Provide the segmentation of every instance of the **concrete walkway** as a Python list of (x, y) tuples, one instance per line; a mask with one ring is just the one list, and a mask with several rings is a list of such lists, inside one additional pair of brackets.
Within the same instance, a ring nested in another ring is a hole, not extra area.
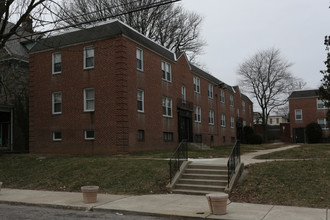
[(3, 188), (0, 192), (0, 202), (3, 203), (41, 206), (57, 208), (85, 210), (89, 210), (106, 212), (106, 211), (125, 214), (134, 214), (158, 216), (173, 217), (181, 219), (227, 219), (248, 220), (252, 219), (259, 220), (329, 220), (329, 209), (323, 209), (281, 206), (240, 203), (229, 203), (227, 207), (227, 214), (223, 215), (213, 215), (210, 213), (207, 200), (205, 196), (199, 196), (175, 194), (149, 195), (136, 196), (124, 195), (99, 194), (97, 203), (89, 204), (84, 204), (82, 198), (82, 193), (44, 191), (30, 190), (20, 190)]

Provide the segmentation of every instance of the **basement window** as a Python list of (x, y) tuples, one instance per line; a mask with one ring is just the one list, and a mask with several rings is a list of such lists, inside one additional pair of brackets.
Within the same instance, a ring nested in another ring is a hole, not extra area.
[(94, 140), (95, 138), (94, 130), (85, 130), (84, 133), (85, 140)]

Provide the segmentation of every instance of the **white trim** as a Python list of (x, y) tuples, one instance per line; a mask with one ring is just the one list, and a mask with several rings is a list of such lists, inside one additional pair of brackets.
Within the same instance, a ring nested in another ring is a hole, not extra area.
[[(53, 131), (52, 134), (52, 139), (54, 142), (61, 141), (62, 141), (62, 132), (58, 131)], [(57, 139), (56, 137), (55, 139), (55, 133), (60, 133), (61, 134), (61, 138)]]
[[(62, 92), (60, 91), (56, 91), (58, 92), (52, 92), (52, 114), (55, 115), (62, 114)], [(61, 101), (60, 99), (61, 108), (60, 112), (55, 112), (55, 104), (59, 104), (57, 103), (55, 103), (55, 94), (60, 94), (60, 97)]]
[[(52, 54), (52, 74), (54, 75), (62, 73), (62, 57), (61, 52), (55, 52), (53, 53)], [(55, 63), (55, 55), (56, 55), (58, 54), (60, 55), (61, 63), (60, 61), (61, 65), (61, 70), (57, 72), (56, 73), (54, 69), (55, 65), (54, 67)]]
[[(95, 140), (95, 131), (93, 130), (84, 130), (84, 139), (87, 140)], [(89, 131), (93, 131), (93, 137), (87, 137), (87, 132)]]
[[(141, 89), (137, 89), (137, 101), (141, 101), (142, 103), (142, 110), (138, 109), (137, 108), (138, 112), (139, 112), (143, 113), (144, 111), (144, 90)], [(142, 92), (142, 100), (139, 100), (139, 92)]]
[(214, 111), (213, 110), (209, 110), (209, 125), (214, 125)]
[[(295, 120), (298, 121), (302, 121), (303, 119), (303, 114), (302, 109), (295, 109)], [(301, 113), (301, 119), (297, 119), (297, 111), (300, 111)]]
[(144, 70), (144, 65), (143, 54), (143, 50), (142, 49), (137, 47), (136, 50), (136, 59), (138, 59), (138, 51), (140, 51), (140, 56), (141, 56), (139, 60), (141, 60), (141, 68), (138, 68), (137, 66), (137, 70), (142, 71)]
[(208, 98), (213, 99), (214, 95), (213, 93), (214, 93), (213, 85), (209, 83), (208, 86)]
[(199, 106), (195, 106), (195, 122), (200, 123), (201, 123), (202, 120), (201, 115), (202, 115), (201, 112), (201, 107)]
[[(95, 66), (95, 51), (94, 46), (91, 45), (89, 46), (84, 47), (83, 52), (83, 58), (84, 56), (83, 60), (84, 58), (83, 63), (83, 69), (93, 69)], [(87, 50), (90, 50), (88, 49), (93, 49), (93, 66), (86, 67), (86, 59), (88, 58), (87, 55)]]
[[(165, 61), (162, 61), (161, 64), (162, 76), (162, 80), (170, 83), (172, 82), (172, 77), (171, 64)], [(168, 74), (169, 72), (170, 79), (167, 79)], [(165, 73), (165, 79), (163, 75), (163, 74)], [(167, 73), (167, 69), (168, 67), (168, 71)]]
[[(172, 98), (167, 97), (163, 96), (162, 99), (162, 113), (163, 117), (172, 118), (173, 118), (173, 105)], [(163, 110), (164, 106), (165, 108), (165, 114), (163, 114)], [(170, 115), (168, 109), (170, 108)], [(165, 101), (165, 106), (164, 105), (164, 99)]]
[[(83, 90), (84, 104), (84, 112), (94, 112), (95, 110), (95, 89), (93, 88), (86, 88)], [(93, 99), (91, 99), (87, 100), (86, 96), (87, 92), (86, 94), (87, 91), (92, 91), (93, 89), (94, 95)], [(93, 100), (94, 102), (94, 108), (92, 109), (87, 109), (87, 101), (91, 101)]]
[(200, 94), (201, 93), (200, 82), (200, 78), (196, 76), (194, 76), (193, 79), (194, 88), (194, 92)]

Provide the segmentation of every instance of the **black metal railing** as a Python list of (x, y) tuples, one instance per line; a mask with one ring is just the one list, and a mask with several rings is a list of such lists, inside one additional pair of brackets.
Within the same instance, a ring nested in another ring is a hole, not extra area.
[(194, 105), (192, 104), (194, 103), (186, 100), (180, 99), (182, 98), (177, 98), (177, 107), (180, 108), (186, 109), (189, 110), (193, 110)]
[(227, 164), (228, 170), (228, 186), (230, 183), (231, 179), (235, 172), (236, 168), (236, 167), (240, 162), (241, 161), (240, 154), (240, 142), (241, 141), (237, 140), (234, 147), (233, 148), (228, 160)]
[(187, 140), (182, 140), (179, 145), (175, 152), (173, 154), (169, 161), (170, 173), (170, 183), (172, 183), (172, 180), (177, 172), (179, 171), (181, 166), (183, 162), (188, 160), (188, 151)]

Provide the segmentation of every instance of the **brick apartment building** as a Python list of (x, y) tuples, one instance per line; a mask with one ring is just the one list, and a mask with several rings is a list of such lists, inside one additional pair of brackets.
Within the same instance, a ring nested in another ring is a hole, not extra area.
[(253, 104), (246, 95), (241, 94), (239, 88), (230, 86), (188, 62), (184, 53), (175, 54), (142, 35), (120, 21), (115, 20), (111, 22), (90, 28), (66, 33), (41, 40), (32, 50), (30, 54), (30, 152), (35, 153), (82, 154), (97, 153), (117, 153), (134, 152), (147, 150), (174, 149), (182, 139), (186, 139), (192, 142), (201, 142), (208, 145), (220, 145), (235, 142), (237, 127), (244, 125), (251, 125), (253, 120)]
[(304, 90), (300, 91), (294, 91), (289, 97), (290, 121), (291, 135), (293, 142), (298, 143), (305, 143), (306, 141), (305, 133), (305, 129), (308, 124), (312, 122), (318, 123), (322, 127), (323, 133), (323, 138), (328, 138), (330, 133), (327, 127), (327, 119), (326, 121), (327, 116), (328, 108), (326, 108), (323, 101), (319, 97), (318, 90)]

